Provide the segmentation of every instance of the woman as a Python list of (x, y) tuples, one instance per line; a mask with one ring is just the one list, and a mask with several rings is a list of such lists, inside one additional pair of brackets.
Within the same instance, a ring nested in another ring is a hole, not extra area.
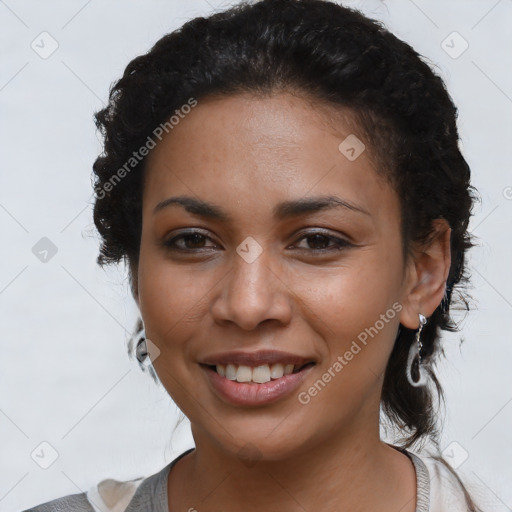
[[(442, 82), (408, 45), (356, 11), (322, 0), (264, 0), (192, 21), (158, 41), (150, 52), (133, 60), (112, 89), (108, 106), (95, 116), (104, 137), (104, 152), (94, 163), (96, 199), (93, 218), (103, 240), (98, 263), (128, 262), (133, 295), (141, 311), (140, 334), (135, 338), (137, 359), (165, 388), (190, 421), (196, 445), (152, 476), (125, 482), (104, 480), (88, 492), (63, 497), (30, 510), (194, 511), (233, 510), (345, 510), (423, 512), (480, 510), (452, 468), (439, 456), (438, 407), (442, 391), (433, 369), (440, 347), (440, 331), (457, 329), (450, 316), (453, 287), (464, 285), (466, 252), (472, 245), (467, 229), (473, 201), (469, 167), (459, 151), (455, 108)], [(394, 428), (396, 446), (381, 441), (380, 426)], [(434, 449), (431, 453), (411, 449), (429, 442)]]

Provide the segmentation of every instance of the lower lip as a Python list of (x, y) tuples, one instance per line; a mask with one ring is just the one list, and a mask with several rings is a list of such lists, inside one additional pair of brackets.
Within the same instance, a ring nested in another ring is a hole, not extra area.
[(270, 404), (288, 396), (298, 388), (314, 365), (305, 368), (296, 373), (289, 374), (277, 379), (262, 384), (254, 383), (241, 383), (227, 379), (208, 366), (202, 365), (201, 366), (207, 375), (214, 390), (220, 398), (234, 405), (241, 406), (253, 406)]

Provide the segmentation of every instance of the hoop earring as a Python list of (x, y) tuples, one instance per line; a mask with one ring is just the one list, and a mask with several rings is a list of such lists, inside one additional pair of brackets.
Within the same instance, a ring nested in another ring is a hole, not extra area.
[(422, 314), (419, 314), (420, 326), (416, 334), (415, 341), (410, 347), (406, 370), (406, 375), (409, 382), (413, 387), (424, 387), (427, 383), (427, 373), (423, 364), (421, 355), (422, 345), (420, 337), (423, 327), (426, 324), (427, 320)]
[(139, 362), (143, 365), (148, 355), (148, 353), (146, 341), (146, 337), (144, 328), (136, 334), (136, 339), (138, 339), (136, 347), (136, 357)]

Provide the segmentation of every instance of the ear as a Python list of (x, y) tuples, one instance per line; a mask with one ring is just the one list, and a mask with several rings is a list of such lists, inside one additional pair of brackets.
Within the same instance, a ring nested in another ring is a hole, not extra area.
[(444, 296), (451, 263), (450, 243), (451, 229), (445, 219), (435, 219), (432, 224), (433, 233), (428, 243), (415, 249), (407, 264), (406, 275), (404, 282), (404, 293), (402, 297), (402, 309), (400, 315), (400, 323), (410, 329), (417, 329), (419, 325), (419, 313), (429, 318), (441, 302)]
[(138, 281), (138, 267), (130, 263), (129, 268), (130, 269), (129, 274), (129, 279), (132, 295), (140, 310), (139, 296)]

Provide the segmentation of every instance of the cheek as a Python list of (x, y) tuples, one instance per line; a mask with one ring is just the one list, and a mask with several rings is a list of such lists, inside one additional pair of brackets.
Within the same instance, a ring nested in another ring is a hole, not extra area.
[(141, 315), (144, 321), (147, 338), (158, 347), (159, 353), (152, 363), (161, 383), (178, 406), (191, 418), (195, 417), (194, 408), (190, 409), (190, 402), (201, 398), (191, 385), (184, 386), (185, 382), (190, 382), (190, 375), (197, 371), (191, 362), (189, 341), (197, 337), (201, 329), (201, 318), (204, 318), (204, 312), (198, 313), (205, 305), (205, 295), (208, 288), (203, 280), (196, 275), (192, 276), (181, 267), (160, 261), (159, 258), (145, 258), (141, 251), (139, 266), (139, 299)]
[(192, 273), (179, 265), (171, 264), (162, 257), (153, 257), (142, 250), (139, 265), (139, 297), (140, 309), (144, 322), (147, 336), (163, 351), (174, 351), (190, 337), (193, 329), (197, 329), (197, 324), (204, 315), (207, 298), (207, 291), (210, 287), (207, 282), (210, 273), (204, 272), (203, 278), (197, 269)]
[[(312, 320), (318, 318), (317, 326), (327, 333), (326, 338), (331, 339), (340, 334), (357, 336), (359, 332), (372, 325), (390, 309), (399, 296), (400, 268), (398, 259), (391, 261), (380, 258), (376, 250), (361, 251), (352, 258), (348, 258), (343, 266), (320, 271), (302, 272), (299, 279), (295, 281), (296, 296), (303, 298), (304, 309), (301, 313)], [(395, 314), (392, 308), (390, 315)], [(346, 339), (345, 335), (339, 339)]]
[(326, 397), (331, 393), (335, 404), (338, 396), (344, 395), (346, 400), (361, 399), (363, 395), (371, 390), (381, 377), (386, 365), (393, 346), (399, 321), (398, 313), (402, 307), (397, 300), (399, 296), (398, 286), (401, 269), (399, 257), (386, 260), (378, 256), (379, 251), (370, 250), (360, 254), (350, 262), (347, 258), (345, 266), (329, 270), (329, 273), (310, 275), (303, 273), (300, 280), (296, 281), (297, 297), (302, 297), (304, 303), (302, 310), (298, 314), (303, 315), (309, 325), (324, 341), (321, 373), (325, 374), (330, 369), (330, 374), (324, 376), (329, 382)]
[(308, 314), (309, 327), (323, 338), (322, 362), (313, 379), (302, 389), (299, 401), (308, 413), (308, 418), (328, 416), (332, 421), (323, 427), (328, 430), (337, 428), (354, 415), (356, 415), (362, 404), (372, 403), (378, 409), (381, 385), (385, 369), (394, 344), (398, 322), (399, 303), (388, 301), (388, 289), (378, 290), (374, 282), (372, 286), (357, 279), (341, 279), (337, 281), (331, 281), (327, 287), (328, 291), (310, 310)]

